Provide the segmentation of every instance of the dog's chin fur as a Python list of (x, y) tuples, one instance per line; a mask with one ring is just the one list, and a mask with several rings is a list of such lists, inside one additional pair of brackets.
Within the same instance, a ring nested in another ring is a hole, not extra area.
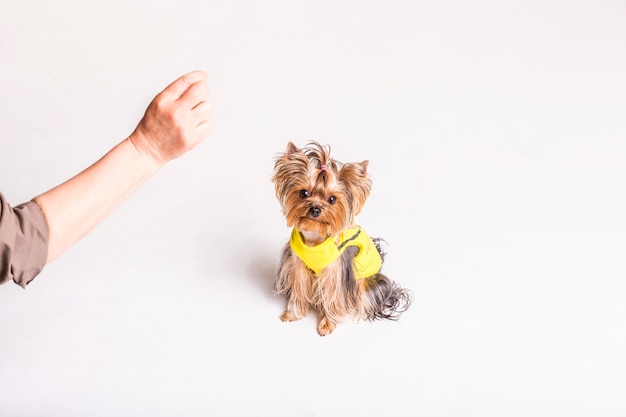
[(328, 224), (307, 219), (300, 219), (294, 227), (300, 232), (306, 244), (313, 246), (318, 244), (322, 242), (329, 236), (333, 234)]
[[(354, 226), (354, 218), (361, 210), (371, 190), (371, 182), (367, 173), (367, 162), (344, 164), (330, 158), (330, 148), (311, 141), (304, 149), (299, 149), (290, 142), (285, 153), (276, 158), (273, 179), (277, 196), (289, 226), (299, 231), (306, 245), (315, 246), (328, 238), (337, 239), (342, 232)], [(312, 307), (319, 312), (318, 333), (323, 336), (332, 333), (343, 318), (371, 320), (380, 319), (397, 319), (411, 304), (410, 292), (389, 279), (379, 271), (368, 278), (357, 279), (353, 267), (353, 261), (358, 253), (358, 247), (348, 246), (338, 259), (317, 274), (310, 270), (287, 243), (283, 250), (275, 284), (275, 293), (287, 298), (287, 307), (280, 317), (284, 321), (294, 321), (303, 318)], [(385, 254), (380, 247), (380, 239), (373, 239), (383, 259)]]

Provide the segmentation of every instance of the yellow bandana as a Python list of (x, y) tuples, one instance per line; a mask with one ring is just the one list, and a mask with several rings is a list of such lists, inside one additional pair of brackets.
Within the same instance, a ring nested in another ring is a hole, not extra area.
[(323, 269), (338, 259), (347, 246), (356, 246), (360, 249), (358, 255), (354, 258), (353, 262), (355, 274), (357, 279), (361, 279), (369, 277), (377, 273), (380, 269), (382, 262), (380, 254), (371, 238), (358, 226), (355, 228), (346, 230), (340, 236), (338, 245), (330, 237), (318, 245), (312, 247), (305, 244), (300, 233), (294, 228), (292, 232), (290, 242), (290, 246), (295, 253), (315, 274), (319, 274)]

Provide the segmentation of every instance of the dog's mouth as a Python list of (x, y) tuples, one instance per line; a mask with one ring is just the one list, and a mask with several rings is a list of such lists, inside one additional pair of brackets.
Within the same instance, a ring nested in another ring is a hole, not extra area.
[(319, 218), (315, 218), (308, 216), (302, 216), (304, 217), (299, 217), (296, 226), (298, 226), (298, 228), (302, 228), (307, 225), (315, 225), (316, 230), (317, 229), (321, 226), (326, 227), (329, 225), (328, 222), (324, 221), (323, 220)]
[(327, 222), (325, 221), (319, 216), (316, 217), (310, 214), (306, 214), (308, 215), (302, 216), (299, 219), (299, 220), (304, 221), (311, 221), (319, 223), (323, 223), (327, 224)]
[(327, 234), (328, 228), (329, 230), (330, 225), (329, 223), (319, 218), (315, 218), (308, 216), (299, 217), (297, 222), (295, 225), (299, 230), (310, 231), (316, 231), (321, 233), (319, 234)]

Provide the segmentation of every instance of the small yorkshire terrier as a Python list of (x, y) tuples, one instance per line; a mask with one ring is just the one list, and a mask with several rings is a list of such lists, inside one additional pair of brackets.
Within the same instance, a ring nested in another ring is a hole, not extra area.
[(283, 321), (294, 321), (303, 318), (311, 306), (319, 312), (318, 333), (324, 337), (333, 332), (341, 319), (348, 317), (359, 320), (391, 319), (396, 320), (411, 304), (411, 293), (379, 272), (385, 255), (380, 246), (380, 239), (371, 239), (360, 226), (354, 223), (355, 217), (360, 213), (371, 190), (371, 181), (367, 173), (368, 161), (344, 164), (330, 157), (330, 147), (311, 141), (301, 150), (289, 141), (286, 151), (276, 157), (272, 180), (288, 226), (293, 228), (290, 240), (284, 247), (273, 291), (287, 299), (287, 307), (280, 317)]

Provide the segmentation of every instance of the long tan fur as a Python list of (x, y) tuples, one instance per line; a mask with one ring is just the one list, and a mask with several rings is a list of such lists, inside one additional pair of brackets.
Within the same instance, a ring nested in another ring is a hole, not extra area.
[[(288, 225), (298, 231), (307, 245), (314, 246), (329, 238), (338, 240), (340, 234), (347, 229), (354, 227), (355, 216), (360, 213), (370, 193), (372, 184), (367, 172), (368, 161), (343, 164), (330, 157), (330, 148), (311, 141), (304, 149), (299, 149), (290, 141), (285, 152), (276, 158), (273, 179), (277, 199), (280, 203)], [(352, 262), (357, 253), (353, 247), (345, 251), (338, 260), (324, 268), (319, 274), (314, 273), (292, 250), (289, 243), (284, 248), (275, 283), (275, 292), (287, 298), (287, 307), (280, 317), (284, 321), (294, 321), (303, 318), (311, 307), (319, 312), (318, 333), (323, 336), (331, 334), (342, 319), (348, 317), (371, 320), (379, 318), (396, 319), (411, 303), (410, 293), (379, 272), (364, 279), (356, 279)]]

